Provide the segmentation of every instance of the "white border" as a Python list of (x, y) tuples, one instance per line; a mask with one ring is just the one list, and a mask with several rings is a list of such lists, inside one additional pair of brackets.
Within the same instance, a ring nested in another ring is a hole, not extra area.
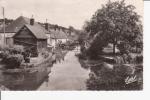
[[(150, 98), (150, 62), (149, 58), (150, 54), (150, 18), (150, 2), (146, 1), (144, 3), (144, 90), (142, 91), (116, 91), (112, 92), (110, 91), (90, 92), (76, 92), (78, 91), (72, 92), (61, 92), (63, 91), (55, 92), (35, 92), (28, 92), (30, 91), (22, 92), (2, 92), (2, 100), (81, 100), (79, 99), (84, 100), (108, 100), (106, 99), (111, 100), (111, 99), (118, 100), (128, 100), (132, 99), (139, 100), (146, 100)], [(141, 9), (143, 9), (142, 7)]]

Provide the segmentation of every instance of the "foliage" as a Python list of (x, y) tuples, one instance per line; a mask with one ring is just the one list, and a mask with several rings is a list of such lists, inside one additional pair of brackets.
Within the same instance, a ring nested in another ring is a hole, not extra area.
[[(93, 40), (90, 46), (87, 50), (88, 51), (86, 51), (88, 56), (89, 56), (90, 59), (98, 59), (99, 58), (99, 54), (101, 54), (103, 49), (107, 44), (107, 41), (104, 40), (106, 39), (102, 36), (97, 36), (94, 40), (94, 42)], [(100, 42), (100, 43), (99, 44), (99, 42)]]
[(9, 69), (18, 68), (19, 67), (23, 60), (23, 56), (20, 54), (9, 54), (8, 52), (4, 52), (3, 54), (2, 52), (2, 56), (3, 60), (2, 58), (2, 63), (7, 64), (6, 68), (11, 68)]
[(24, 47), (20, 45), (15, 45), (11, 46), (5, 45), (0, 45), (0, 50), (5, 52), (8, 51), (10, 53), (15, 54), (24, 52)]
[[(88, 75), (90, 76), (88, 80), (87, 81), (87, 85), (88, 89), (93, 90), (119, 90), (136, 89), (141, 89), (141, 84), (138, 84), (138, 80), (135, 82), (127, 85), (125, 82), (125, 79), (128, 77), (133, 76), (139, 74), (137, 73), (133, 73), (134, 69), (135, 71), (134, 67), (127, 66), (123, 65), (117, 65), (113, 67), (115, 68), (111, 69), (107, 66), (109, 65), (103, 64), (101, 66), (97, 66), (102, 69), (97, 70), (96, 68), (96, 70), (92, 70), (90, 74)], [(131, 85), (135, 84), (134, 85), (134, 86)]]
[(121, 54), (127, 54), (131, 49), (131, 45), (129, 43), (123, 42), (119, 42), (121, 43), (116, 46), (119, 48)]
[(24, 52), (24, 50), (23, 46), (17, 45), (10, 46), (6, 45), (0, 45), (1, 54), (2, 62), (3, 63), (8, 65), (5, 67), (10, 68), (18, 68), (24, 59), (23, 58), (22, 52)]
[(78, 60), (85, 60), (86, 59), (86, 55), (85, 57), (84, 53), (80, 53), (78, 54), (75, 55), (80, 59)]
[(44, 49), (43, 48), (40, 52), (41, 56), (45, 58), (46, 58), (50, 55), (49, 54), (48, 50)]
[(81, 31), (78, 37), (78, 40), (80, 45), (84, 45), (83, 44), (87, 38), (88, 34), (87, 33), (82, 31), (82, 33)]
[(7, 45), (0, 44), (0, 51), (5, 51), (9, 49), (9, 46)]
[(13, 53), (20, 53), (24, 52), (24, 47), (20, 45), (12, 45), (14, 46), (10, 46), (10, 50), (11, 49)]
[(75, 30), (73, 26), (69, 26), (69, 28), (68, 28), (70, 32), (73, 32)]
[[(140, 19), (140, 16), (134, 11), (135, 7), (132, 5), (126, 5), (124, 1), (124, 0), (120, 1), (116, 1), (114, 2), (109, 1), (105, 6), (104, 4), (100, 10), (99, 8), (88, 23), (87, 21), (84, 27), (84, 30), (88, 33), (90, 33), (89, 37), (95, 37), (93, 36), (98, 35), (99, 37), (103, 36), (104, 40), (110, 43), (113, 43), (113, 51), (115, 54), (115, 48), (119, 41), (123, 41), (127, 43), (132, 46), (135, 45), (136, 47), (137, 43), (142, 43), (142, 27)], [(101, 44), (101, 38), (100, 41), (95, 41), (99, 44)]]

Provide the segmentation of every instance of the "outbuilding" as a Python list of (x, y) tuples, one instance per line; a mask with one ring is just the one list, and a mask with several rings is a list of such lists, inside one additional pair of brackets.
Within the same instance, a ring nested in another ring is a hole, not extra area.
[(44, 30), (41, 26), (32, 24), (31, 25), (27, 24), (25, 25), (13, 36), (14, 42), (14, 44), (19, 45), (21, 45), (25, 47), (25, 49), (30, 51), (34, 54), (38, 54), (38, 52), (44, 48), (47, 48), (47, 41), (46, 30)]

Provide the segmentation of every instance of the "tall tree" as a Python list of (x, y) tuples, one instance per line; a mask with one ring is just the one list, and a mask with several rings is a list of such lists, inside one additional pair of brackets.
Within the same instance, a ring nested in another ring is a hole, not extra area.
[[(124, 41), (130, 43), (132, 43), (137, 37), (141, 32), (139, 28), (139, 27), (141, 24), (140, 20), (140, 16), (134, 11), (135, 9), (136, 8), (132, 5), (126, 5), (124, 1), (125, 0), (112, 2), (109, 0), (107, 4), (102, 6), (102, 8), (97, 10), (96, 12), (93, 16), (90, 21), (86, 23), (87, 25), (83, 28), (88, 32), (90, 32), (90, 36), (92, 37), (96, 34), (100, 36), (103, 36), (104, 39), (110, 43), (114, 44), (113, 45), (113, 52), (115, 55), (115, 50), (116, 46), (118, 43), (118, 41)], [(100, 40), (99, 44), (101, 42)]]

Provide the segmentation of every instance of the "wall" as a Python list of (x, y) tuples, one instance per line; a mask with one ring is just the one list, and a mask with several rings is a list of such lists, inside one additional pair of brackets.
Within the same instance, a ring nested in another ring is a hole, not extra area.
[(47, 39), (38, 39), (37, 42), (37, 47), (38, 51), (43, 50), (41, 49), (47, 48)]
[(29, 30), (25, 29), (26, 30), (19, 31), (19, 33), (15, 35), (14, 40), (14, 44), (19, 45), (23, 45), (24, 46), (26, 50), (30, 50), (33, 54), (33, 55), (37, 55), (34, 53), (37, 53), (37, 39), (35, 37)]
[[(9, 44), (13, 44), (12, 41), (13, 43), (13, 38), (11, 37), (15, 36), (13, 35), (17, 33), (5, 33), (5, 38), (9, 38), (10, 39), (6, 42)], [(0, 44), (4, 44), (4, 33), (0, 33)]]
[(48, 45), (52, 45), (52, 41), (50, 37), (50, 34), (46, 34), (47, 38), (48, 36), (47, 43)]

